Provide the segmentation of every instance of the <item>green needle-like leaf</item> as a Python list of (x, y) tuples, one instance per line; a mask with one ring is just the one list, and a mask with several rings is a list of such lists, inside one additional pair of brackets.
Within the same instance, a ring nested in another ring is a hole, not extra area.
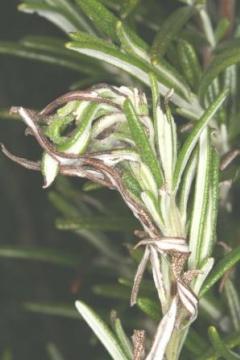
[(234, 353), (230, 350), (228, 348), (223, 341), (220, 336), (216, 328), (212, 326), (209, 329), (209, 336), (212, 344), (216, 351), (219, 356), (224, 358), (226, 360), (238, 360), (240, 359), (240, 355)]
[(119, 318), (116, 318), (114, 321), (114, 329), (118, 339), (122, 347), (122, 349), (126, 355), (128, 359), (128, 360), (132, 360), (133, 357), (132, 346), (124, 330), (121, 322)]
[(237, 289), (234, 285), (233, 281), (229, 279), (227, 279), (224, 284), (224, 294), (225, 294), (232, 321), (234, 328), (236, 331), (240, 331), (240, 301)]
[(76, 268), (80, 264), (81, 260), (79, 256), (71, 254), (68, 254), (63, 251), (53, 249), (32, 247), (3, 246), (0, 246), (0, 257), (4, 258), (17, 259), (21, 259), (47, 262), (48, 263), (59, 265), (72, 268)]
[[(234, 332), (234, 333), (226, 337), (224, 337), (224, 341), (223, 339), (225, 346), (229, 349), (231, 349), (237, 346), (239, 346), (240, 342), (240, 332)], [(211, 348), (204, 352), (204, 350), (201, 356), (197, 357), (197, 360), (214, 360), (218, 358), (218, 355), (216, 351), (212, 346)], [(205, 347), (206, 349), (206, 346)]]
[(91, 74), (99, 74), (99, 71), (103, 71), (102, 67), (98, 66), (94, 60), (89, 59), (89, 57), (81, 55), (77, 53), (70, 50), (66, 49), (65, 44), (65, 40), (62, 40), (56, 37), (44, 36), (26, 36), (19, 42), (30, 49), (34, 49), (54, 55), (57, 57), (61, 57), (61, 59), (68, 59), (77, 63), (82, 69), (86, 69), (86, 73)]
[(202, 72), (197, 55), (194, 49), (190, 43), (185, 40), (180, 40), (178, 43), (178, 47), (179, 63), (181, 67), (182, 71), (189, 83), (192, 87), (193, 89), (197, 89), (202, 75)]
[(137, 302), (137, 306), (147, 315), (152, 319), (158, 321), (159, 321), (160, 315), (159, 311), (160, 311), (159, 305), (154, 301), (148, 298), (138, 298)]
[(116, 30), (116, 24), (118, 20), (118, 18), (102, 4), (102, 2), (98, 0), (75, 0), (78, 5), (79, 5), (81, 9), (91, 20), (96, 28), (113, 39), (115, 40), (117, 39)]
[(146, 134), (143, 127), (138, 118), (134, 108), (130, 100), (128, 99), (124, 102), (123, 109), (127, 118), (132, 137), (135, 143), (139, 153), (142, 159), (149, 167), (157, 182), (160, 187), (163, 181), (161, 171), (159, 166), (158, 161), (153, 151), (149, 142)]
[(121, 48), (125, 51), (129, 53), (139, 57), (146, 61), (149, 61), (149, 46), (132, 30), (127, 27), (123, 22), (119, 21), (118, 20), (116, 27), (117, 34), (119, 39), (121, 43)]
[(184, 171), (180, 189), (179, 190), (179, 208), (181, 216), (182, 219), (184, 224), (186, 223), (187, 219), (187, 214), (188, 204), (190, 200), (190, 193), (192, 186), (193, 181), (196, 173), (197, 160), (198, 154), (196, 149), (192, 154)]
[(162, 56), (167, 52), (168, 46), (172, 41), (179, 33), (184, 26), (190, 18), (193, 13), (193, 8), (188, 6), (182, 7), (178, 9), (170, 15), (160, 27), (159, 31), (154, 39), (151, 51), (152, 62), (158, 62), (160, 56)]
[(98, 285), (93, 286), (93, 288), (92, 289), (94, 294), (101, 296), (105, 298), (115, 299), (120, 300), (120, 299), (124, 300), (128, 300), (130, 296), (130, 290), (125, 287), (121, 285), (98, 284)]
[(236, 48), (230, 49), (228, 49), (221, 51), (221, 53), (215, 56), (213, 60), (203, 75), (200, 85), (199, 90), (199, 94), (201, 99), (203, 99), (206, 93), (208, 88), (216, 77), (226, 69), (230, 66), (236, 64), (240, 62), (240, 52), (239, 48), (234, 47)]
[(216, 151), (212, 148), (211, 157), (211, 162), (209, 165), (209, 171), (208, 188), (207, 192), (208, 196), (207, 205), (207, 209), (204, 223), (203, 224), (203, 233), (202, 238), (199, 244), (198, 255), (198, 263), (200, 263), (208, 257), (211, 256), (214, 245), (216, 238), (216, 224), (218, 208), (219, 180), (219, 156)]
[(177, 162), (174, 175), (174, 188), (177, 189), (181, 179), (184, 170), (188, 162), (193, 150), (197, 143), (202, 132), (209, 122), (214, 116), (221, 106), (225, 100), (228, 94), (228, 90), (224, 90), (215, 100), (208, 108), (197, 122), (193, 129), (185, 141), (182, 147), (178, 156)]
[(137, 222), (132, 219), (128, 217), (123, 217), (119, 216), (113, 217), (95, 216), (93, 215), (88, 217), (86, 216), (77, 217), (73, 218), (59, 219), (56, 220), (56, 225), (58, 229), (65, 230), (74, 230), (83, 229), (90, 230), (113, 231), (122, 231), (129, 232), (134, 230), (137, 226)]
[(91, 74), (91, 71), (89, 65), (82, 63), (78, 60), (73, 58), (70, 53), (60, 54), (59, 51), (54, 51), (53, 47), (51, 51), (47, 51), (40, 49), (32, 48), (20, 43), (0, 41), (0, 54), (15, 56), (26, 59), (47, 63), (52, 65), (59, 66), (82, 73)]
[(134, 195), (139, 198), (142, 191), (142, 190), (139, 183), (135, 177), (134, 177), (130, 171), (131, 170), (124, 169), (124, 171), (122, 177), (123, 182), (127, 189)]
[(66, 44), (67, 48), (77, 51), (81, 53), (97, 59), (102, 60), (123, 70), (147, 85), (150, 86), (150, 82), (148, 74), (152, 72), (156, 75), (158, 82), (159, 90), (164, 96), (172, 87), (175, 91), (172, 97), (172, 101), (181, 107), (190, 107), (190, 105), (186, 99), (189, 99), (189, 89), (177, 78), (175, 73), (170, 70), (162, 63), (155, 67), (149, 63), (133, 55), (121, 52), (117, 47), (99, 38), (83, 33), (78, 33), (70, 35), (74, 41)]
[(208, 204), (209, 194), (209, 178), (211, 162), (211, 157), (212, 151), (210, 143), (209, 131), (206, 127), (200, 136), (198, 148), (198, 158), (197, 165), (195, 186), (194, 191), (194, 198), (193, 207), (191, 215), (191, 220), (189, 242), (189, 248), (191, 253), (189, 259), (189, 264), (191, 268), (197, 268), (200, 266), (201, 246), (203, 239), (203, 234), (205, 230), (205, 225), (207, 217)]
[(206, 281), (204, 283), (202, 288), (200, 292), (200, 297), (202, 297), (222, 276), (237, 263), (240, 259), (240, 246), (238, 246), (222, 258), (216, 265), (213, 269)]
[(26, 13), (37, 13), (38, 15), (47, 19), (66, 33), (67, 33), (79, 30), (85, 30), (90, 33), (94, 33), (91, 27), (88, 22), (84, 17), (70, 1), (64, 0), (57, 0), (53, 2), (47, 2), (39, 0), (33, 2), (26, 0), (25, 2), (21, 3), (18, 7), (19, 10)]
[(53, 316), (62, 317), (74, 319), (79, 319), (79, 315), (73, 305), (69, 304), (49, 303), (29, 302), (25, 303), (24, 304), (24, 308), (28, 311), (35, 313), (39, 313), (40, 314)]
[(87, 305), (80, 301), (76, 301), (75, 305), (78, 311), (98, 338), (102, 343), (110, 355), (114, 360), (127, 360), (127, 358), (116, 338), (109, 328), (95, 312)]

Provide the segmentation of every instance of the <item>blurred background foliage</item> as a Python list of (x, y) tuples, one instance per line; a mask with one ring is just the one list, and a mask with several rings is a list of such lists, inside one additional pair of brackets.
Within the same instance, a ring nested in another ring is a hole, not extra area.
[[(0, 352), (3, 360), (15, 359), (54, 360), (69, 359), (106, 359), (107, 355), (85, 324), (80, 321), (73, 305), (75, 299), (81, 298), (95, 308), (106, 319), (110, 319), (109, 310), (115, 309), (120, 316), (129, 335), (134, 327), (146, 328), (150, 335), (153, 330), (153, 324), (158, 318), (158, 310), (154, 309), (154, 301), (149, 308), (146, 298), (153, 290), (150, 279), (145, 281), (141, 291), (138, 307), (130, 310), (128, 305), (132, 279), (139, 256), (138, 251), (130, 256), (129, 244), (134, 244), (133, 229), (137, 228), (136, 222), (117, 194), (106, 190), (87, 192), (81, 191), (84, 182), (59, 178), (55, 185), (45, 192), (42, 188), (42, 179), (39, 174), (28, 172), (0, 155), (0, 277), (1, 281), (0, 312)], [(79, 86), (91, 83), (91, 77), (60, 67), (39, 62), (6, 56), (0, 56), (0, 107), (5, 109), (13, 105), (22, 105), (30, 108), (39, 109), (80, 81)], [(42, 18), (18, 12), (17, 7), (19, 0), (1, 0), (0, 11), (0, 40), (18, 40), (26, 35), (56, 36), (66, 41), (64, 34), (53, 25)], [(223, 333), (226, 328), (228, 306), (223, 297), (216, 303), (211, 297), (211, 292), (208, 296), (212, 308), (203, 305), (200, 309), (200, 318), (194, 325), (183, 352), (182, 359), (193, 359), (209, 347), (210, 343), (206, 333), (206, 327), (211, 324), (217, 325)], [(32, 139), (24, 137), (24, 125), (1, 113), (0, 122), (0, 142), (6, 143), (13, 152), (19, 154), (30, 154), (33, 159), (38, 158), (39, 150)], [(239, 245), (240, 230), (237, 224), (240, 212), (239, 201), (240, 192), (238, 183), (231, 193), (233, 208), (232, 214), (220, 213), (219, 229), (223, 242), (227, 234), (229, 246)], [(145, 28), (139, 26), (139, 31), (146, 40), (152, 39), (154, 24), (158, 22), (180, 4), (176, 1), (152, 0), (144, 3), (142, 15), (150, 25)], [(117, 83), (113, 75), (103, 71), (97, 80), (113, 83)], [(232, 344), (239, 343), (239, 328), (235, 327), (236, 332), (228, 341)], [(140, 308), (146, 313), (151, 308), (150, 318), (145, 318)], [(216, 255), (223, 253), (223, 249), (217, 246)], [(103, 218), (112, 218), (111, 227)], [(218, 294), (217, 287), (213, 293)]]
[[(68, 182), (61, 178), (49, 192), (42, 189), (42, 179), (39, 174), (28, 172), (8, 160), (0, 154), (0, 191), (1, 207), (0, 226), (1, 230), (0, 241), (0, 267), (1, 279), (0, 314), (1, 320), (0, 349), (3, 359), (62, 359), (52, 344), (56, 344), (64, 359), (90, 358), (105, 359), (107, 355), (101, 345), (97, 346), (97, 341), (85, 323), (78, 321), (79, 317), (74, 307), (74, 301), (78, 298), (84, 299), (97, 308), (109, 319), (109, 309), (114, 308), (127, 316), (130, 286), (111, 287), (110, 284), (116, 284), (121, 273), (132, 277), (133, 271), (129, 271), (133, 265), (129, 264), (124, 268), (128, 252), (120, 243), (132, 241), (131, 233), (135, 224), (130, 212), (124, 205), (117, 194), (109, 191), (94, 192), (93, 198), (80, 192), (83, 183), (79, 180)], [(21, 105), (32, 108), (39, 109), (53, 99), (67, 91), (72, 84), (83, 79), (83, 75), (60, 67), (9, 56), (0, 56), (0, 108), (7, 108), (13, 105)], [(2, 0), (0, 7), (0, 32), (1, 40), (16, 41), (26, 35), (40, 35), (57, 36), (65, 40), (64, 34), (53, 25), (36, 15), (32, 16), (18, 12), (17, 7), (19, 0)], [(0, 142), (8, 143), (12, 150), (20, 154), (30, 154), (33, 159), (39, 156), (39, 150), (32, 139), (25, 138), (23, 124), (2, 115), (0, 119)], [(65, 214), (79, 217), (81, 212), (89, 218), (84, 221), (84, 230), (63, 232), (56, 229), (55, 224), (56, 218)], [(123, 216), (122, 224), (116, 224), (115, 229), (108, 229), (108, 236), (103, 232), (92, 231), (90, 213), (99, 217), (99, 226), (105, 230), (102, 215), (114, 216), (120, 212)], [(20, 256), (13, 251), (17, 248), (22, 250), (22, 257), (30, 260), (16, 259)], [(61, 260), (69, 255), (69, 263)], [(103, 292), (110, 293), (110, 296), (101, 296)], [(89, 348), (89, 337), (94, 345)], [(107, 74), (101, 81), (108, 81)], [(85, 228), (88, 219), (89, 229)]]

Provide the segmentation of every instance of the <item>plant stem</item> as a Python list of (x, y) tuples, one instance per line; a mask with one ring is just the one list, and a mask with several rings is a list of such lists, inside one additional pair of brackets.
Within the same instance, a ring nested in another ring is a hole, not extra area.
[(170, 341), (167, 348), (166, 355), (166, 359), (169, 360), (178, 360), (181, 350), (186, 338), (189, 328), (190, 327), (185, 327), (181, 330), (177, 329), (175, 329), (173, 333)]

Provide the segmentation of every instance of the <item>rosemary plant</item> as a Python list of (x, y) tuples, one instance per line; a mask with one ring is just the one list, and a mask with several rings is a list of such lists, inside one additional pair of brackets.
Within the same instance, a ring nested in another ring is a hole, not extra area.
[[(41, 160), (36, 162), (14, 155), (2, 145), (2, 151), (9, 158), (28, 169), (40, 171), (44, 178), (44, 188), (51, 186), (58, 175), (83, 178), (91, 182), (118, 192), (141, 226), (134, 234), (137, 239), (133, 249), (138, 249), (141, 255), (132, 284), (130, 305), (139, 304), (138, 294), (146, 271), (150, 269), (159, 302), (157, 309), (160, 321), (151, 340), (145, 333), (145, 328), (133, 329), (132, 345), (125, 333), (119, 319), (114, 320), (116, 333), (112, 332), (92, 309), (81, 301), (76, 301), (76, 308), (92, 329), (113, 359), (178, 360), (191, 324), (198, 318), (199, 300), (240, 258), (240, 248), (233, 249), (214, 267), (213, 251), (217, 240), (216, 226), (219, 198), (225, 207), (228, 202), (229, 179), (222, 181), (220, 174), (239, 154), (239, 150), (231, 148), (230, 132), (238, 114), (237, 93), (237, 63), (240, 58), (238, 34), (233, 17), (234, 2), (219, 1), (222, 17), (215, 28), (205, 1), (186, 1), (160, 23), (149, 22), (144, 16), (145, 5), (137, 1), (125, 1), (120, 6), (113, 1), (89, 0), (60, 0), (56, 1), (44, 0), (38, 2), (27, 0), (19, 6), (20, 10), (46, 17), (67, 33), (70, 42), (50, 38), (26, 37), (20, 44), (0, 43), (0, 52), (36, 59), (41, 56), (42, 60), (70, 68), (85, 74), (88, 84), (95, 83), (84, 90), (71, 91), (57, 98), (40, 111), (19, 107), (11, 107), (11, 114), (22, 119), (26, 126), (26, 133), (34, 137), (43, 151)], [(238, 359), (239, 355), (228, 348), (239, 345), (240, 339), (232, 346), (221, 340), (216, 328), (212, 326), (208, 331), (213, 348), (206, 352), (204, 359)], [(239, 332), (240, 324), (236, 315), (239, 306), (238, 294), (230, 277), (223, 285), (235, 330)], [(148, 44), (134, 29), (134, 22), (155, 33), (152, 45)], [(202, 307), (208, 310), (212, 302), (203, 298)], [(101, 83), (104, 74), (109, 74), (109, 84)], [(150, 299), (146, 312), (150, 314), (154, 307)], [(88, 62), (87, 56), (101, 62)], [(202, 360), (201, 351), (193, 354)]]

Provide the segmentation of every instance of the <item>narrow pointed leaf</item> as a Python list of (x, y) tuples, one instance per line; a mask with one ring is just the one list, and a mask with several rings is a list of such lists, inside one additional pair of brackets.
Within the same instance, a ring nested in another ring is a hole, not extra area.
[(114, 360), (128, 360), (117, 340), (109, 328), (95, 312), (87, 305), (80, 301), (76, 301), (75, 305), (78, 311), (98, 338), (102, 343), (110, 355)]
[[(231, 349), (237, 346), (239, 346), (240, 342), (240, 332), (235, 332), (229, 336), (225, 337), (224, 338), (224, 344), (226, 345), (228, 349)], [(196, 360), (211, 360), (216, 359), (218, 355), (216, 351), (212, 346), (210, 349), (209, 349), (200, 356), (196, 358), (198, 359)]]
[(56, 224), (57, 228), (63, 230), (70, 230), (85, 229), (90, 230), (113, 231), (127, 231), (125, 232), (133, 231), (137, 226), (137, 222), (130, 218), (126, 217), (117, 216), (115, 217), (111, 216), (107, 218), (103, 216), (83, 216), (79, 217), (62, 219), (57, 219)]
[(24, 308), (28, 311), (45, 315), (49, 315), (53, 316), (69, 318), (74, 319), (79, 319), (79, 315), (77, 311), (72, 304), (48, 303), (26, 302), (28, 303), (24, 303)]
[(208, 88), (216, 77), (220, 74), (226, 69), (230, 66), (236, 64), (240, 62), (240, 52), (239, 48), (234, 47), (236, 48), (231, 49), (227, 49), (223, 51), (219, 54), (215, 56), (213, 60), (203, 75), (200, 85), (199, 92), (200, 98), (203, 99), (206, 93)]
[(143, 41), (138, 35), (126, 26), (123, 22), (119, 21), (118, 20), (116, 27), (117, 34), (119, 39), (121, 43), (121, 48), (125, 51), (138, 57), (146, 61), (149, 61), (149, 48), (148, 44)]
[(194, 193), (194, 200), (193, 207), (191, 215), (190, 234), (189, 239), (189, 249), (191, 253), (189, 258), (189, 262), (190, 268), (197, 268), (200, 264), (201, 250), (201, 246), (203, 239), (207, 217), (208, 204), (209, 196), (209, 177), (211, 161), (211, 153), (212, 151), (210, 143), (209, 133), (208, 129), (204, 129), (200, 137), (199, 143), (198, 160), (197, 165), (197, 169)]
[(197, 143), (202, 132), (209, 122), (214, 116), (221, 106), (225, 100), (228, 94), (228, 90), (224, 90), (208, 108), (197, 122), (193, 129), (185, 141), (179, 153), (177, 162), (174, 175), (174, 186), (177, 190), (183, 172), (191, 155), (193, 150)]
[(115, 40), (117, 39), (116, 32), (116, 24), (118, 20), (118, 18), (110, 11), (105, 7), (101, 1), (97, 0), (75, 0), (87, 17), (89, 17), (93, 23), (96, 28), (113, 39)]
[(192, 286), (192, 289), (196, 295), (198, 295), (201, 288), (208, 275), (212, 269), (214, 264), (214, 258), (208, 257), (203, 263), (199, 269), (200, 273)]
[(152, 110), (154, 122), (154, 127), (156, 130), (157, 113), (156, 114), (157, 107), (159, 100), (160, 95), (158, 87), (158, 84), (156, 76), (152, 73), (150, 73), (149, 76), (149, 78), (151, 86), (152, 104)]
[(127, 189), (133, 194), (137, 197), (140, 197), (142, 190), (139, 183), (136, 179), (132, 174), (130, 171), (124, 170), (122, 177), (123, 182)]
[(38, 3), (24, 3), (19, 5), (18, 8), (20, 11), (31, 14), (35, 13), (51, 22), (58, 27), (63, 31), (67, 33), (74, 31), (78, 29), (65, 15), (63, 11), (52, 6), (40, 2)]
[(90, 33), (94, 33), (91, 27), (82, 14), (78, 12), (76, 7), (70, 2), (65, 0), (55, 1), (55, 3), (51, 3), (47, 4), (40, 1), (30, 2), (26, 1), (22, 3), (18, 6), (18, 9), (23, 12), (33, 14), (31, 13), (35, 13), (51, 22), (62, 30), (67, 34), (74, 31), (81, 30), (85, 30)]
[(121, 322), (119, 318), (116, 318), (114, 322), (114, 326), (115, 332), (119, 341), (126, 356), (128, 360), (132, 360), (133, 356), (132, 346), (124, 330)]
[(163, 170), (165, 180), (166, 188), (171, 190), (172, 186), (173, 174), (175, 166), (176, 160), (177, 147), (176, 130), (176, 125), (169, 109), (164, 109), (164, 112), (158, 103), (156, 111), (156, 120), (155, 127), (156, 137), (156, 141), (158, 152), (161, 162), (161, 166)]
[(103, 186), (99, 184), (89, 181), (87, 181), (83, 184), (82, 189), (83, 191), (88, 192), (89, 192), (101, 189), (103, 188)]
[(238, 261), (240, 261), (240, 245), (223, 257), (215, 266), (205, 282), (204, 283), (202, 288), (200, 292), (200, 296), (202, 297), (217, 281), (221, 279), (221, 278), (225, 273), (226, 272), (234, 266), (235, 266)]
[(190, 43), (185, 40), (180, 40), (178, 43), (178, 53), (179, 63), (181, 67), (182, 71), (189, 83), (192, 87), (194, 89), (198, 89), (198, 86), (202, 75), (202, 71), (200, 65), (197, 55), (194, 49)]
[(58, 53), (53, 51), (49, 52), (44, 50), (31, 48), (23, 44), (12, 42), (0, 41), (0, 54), (9, 55), (31, 60), (38, 61), (49, 64), (59, 66), (82, 73), (90, 74), (89, 66), (86, 66), (79, 61), (70, 56), (63, 56)]
[(79, 126), (76, 128), (71, 137), (66, 140), (63, 144), (59, 145), (58, 150), (61, 152), (63, 152), (75, 154), (82, 154), (85, 150), (88, 144), (88, 142), (90, 138), (90, 131), (91, 125), (93, 121), (96, 116), (100, 106), (98, 103), (91, 103), (87, 104), (83, 111), (81, 115), (81, 120)]
[(157, 62), (160, 56), (162, 56), (167, 52), (168, 46), (177, 35), (187, 22), (190, 18), (193, 12), (193, 8), (188, 6), (182, 7), (178, 9), (170, 15), (160, 27), (159, 31), (156, 35), (154, 39), (151, 51), (151, 55), (153, 62)]
[(216, 328), (212, 326), (209, 329), (209, 336), (213, 346), (220, 357), (222, 357), (226, 360), (236, 360), (240, 359), (240, 355), (234, 353), (230, 350), (228, 348), (223, 341), (220, 336)]
[(47, 262), (48, 263), (64, 266), (72, 268), (76, 268), (80, 263), (80, 259), (78, 255), (68, 254), (57, 249), (54, 249), (31, 247), (4, 246), (0, 246), (0, 257), (4, 258), (17, 259), (21, 259)]
[(238, 293), (233, 283), (230, 279), (227, 279), (224, 285), (224, 294), (225, 294), (232, 321), (234, 328), (236, 331), (240, 331), (240, 301)]
[[(223, 319), (223, 313), (224, 311), (223, 307), (220, 302), (219, 304), (219, 299), (215, 298), (214, 297), (211, 293), (210, 293), (200, 299), (199, 306), (201, 312), (207, 321), (209, 321), (209, 320), (214, 323), (220, 323)], [(226, 322), (226, 318), (225, 316), (225, 320)]]
[(96, 73), (103, 69), (97, 65), (95, 61), (91, 61), (88, 57), (84, 56), (70, 50), (66, 49), (65, 44), (65, 40), (61, 40), (61, 39), (57, 37), (43, 36), (34, 36), (25, 36), (20, 42), (23, 46), (28, 47), (30, 50), (33, 49), (51, 54), (66, 60), (71, 61), (78, 64), (80, 68), (85, 69), (85, 73), (91, 74)]
[(121, 44), (121, 48), (123, 51), (140, 59), (147, 65), (152, 67), (156, 73), (161, 77), (164, 73), (167, 75), (173, 80), (173, 76), (175, 78), (174, 82), (175, 82), (177, 86), (181, 89), (183, 95), (188, 93), (187, 97), (191, 96), (190, 95), (190, 90), (185, 80), (176, 70), (176, 69), (163, 59), (157, 64), (152, 64), (150, 56), (150, 48), (148, 44), (144, 40), (138, 36), (138, 34), (128, 27), (123, 23), (119, 21), (117, 24), (117, 34)]
[(98, 285), (93, 286), (92, 290), (94, 294), (101, 296), (105, 298), (115, 299), (120, 300), (128, 300), (130, 295), (130, 290), (125, 287), (121, 285), (98, 284)]
[(83, 29), (88, 32), (90, 33), (94, 33), (93, 29), (90, 24), (88, 20), (87, 20), (82, 12), (78, 10), (78, 7), (72, 2), (74, 1), (64, 0), (47, 0), (57, 8), (62, 10), (64, 12), (64, 16), (68, 18), (71, 23), (76, 25), (75, 26), (79, 29)]
[(145, 163), (149, 167), (157, 182), (160, 187), (162, 183), (162, 176), (157, 159), (153, 151), (149, 142), (146, 134), (143, 127), (138, 118), (134, 108), (130, 100), (128, 98), (124, 103), (123, 109), (126, 115), (131, 133), (134, 141), (142, 159)]
[(151, 72), (155, 73), (158, 80), (159, 91), (164, 95), (172, 88), (176, 91), (175, 92), (172, 97), (172, 101), (178, 105), (184, 107), (190, 107), (190, 105), (186, 99), (189, 98), (189, 90), (177, 79), (176, 74), (169, 70), (166, 66), (162, 64), (157, 67), (154, 67), (150, 64), (130, 54), (126, 54), (122, 52), (115, 46), (107, 42), (96, 37), (90, 36), (84, 33), (78, 33), (71, 35), (74, 41), (66, 44), (67, 48), (77, 51), (81, 53), (97, 59), (102, 60), (125, 71), (150, 87), (150, 83), (148, 74)]
[(64, 197), (60, 195), (56, 192), (51, 191), (48, 196), (49, 199), (51, 203), (58, 211), (64, 215), (69, 216), (75, 218), (79, 216), (78, 209), (64, 199)]
[(199, 245), (199, 258), (198, 260), (200, 264), (205, 258), (211, 256), (212, 252), (216, 239), (216, 227), (218, 207), (219, 182), (219, 156), (216, 151), (212, 148), (211, 157), (211, 162), (209, 168), (209, 178), (208, 201), (206, 217), (204, 224), (204, 231), (201, 242)]
[(186, 167), (184, 171), (184, 172), (179, 193), (179, 208), (183, 224), (186, 224), (187, 218), (187, 213), (188, 203), (190, 199), (190, 193), (192, 186), (193, 181), (195, 176), (197, 163), (197, 159), (198, 155), (196, 149), (192, 154)]
[(149, 298), (144, 298), (140, 297), (137, 301), (137, 305), (139, 308), (141, 310), (152, 319), (158, 321), (159, 321), (160, 317), (160, 306), (155, 302)]

